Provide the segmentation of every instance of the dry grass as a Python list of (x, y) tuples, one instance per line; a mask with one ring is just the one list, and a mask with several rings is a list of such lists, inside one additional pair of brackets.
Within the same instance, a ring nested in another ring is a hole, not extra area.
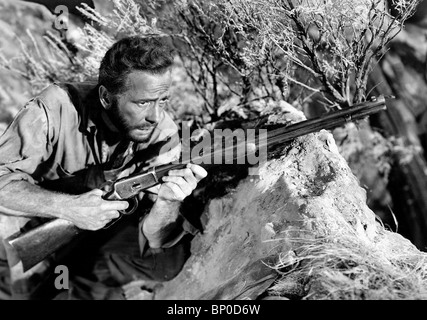
[(283, 257), (281, 264), (275, 267), (284, 276), (269, 290), (269, 294), (301, 299), (320, 300), (403, 300), (427, 299), (427, 254), (419, 251), (407, 240), (395, 233), (385, 230), (382, 226), (378, 226), (377, 234), (374, 240), (370, 241), (363, 240), (355, 234), (350, 234), (318, 239), (303, 243), (292, 256), (288, 254)]

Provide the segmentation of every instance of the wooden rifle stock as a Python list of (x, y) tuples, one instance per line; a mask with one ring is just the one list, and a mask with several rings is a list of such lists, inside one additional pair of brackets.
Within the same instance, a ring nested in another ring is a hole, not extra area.
[[(84, 231), (86, 231), (78, 228), (70, 222), (62, 219), (54, 219), (25, 233), (17, 233), (4, 240), (5, 247), (8, 253), (9, 264), (13, 265), (21, 260), (25, 271), (29, 269), (55, 252), (64, 246)], [(267, 143), (269, 146), (279, 144), (287, 143), (300, 136), (319, 131), (323, 129), (329, 130), (340, 126), (346, 123), (364, 118), (370, 115), (386, 109), (385, 96), (380, 96), (371, 101), (357, 104), (350, 107), (329, 113), (317, 118), (303, 121), (267, 132)], [(177, 164), (169, 164), (160, 166), (145, 173), (133, 175), (119, 180), (115, 182), (115, 186), (109, 199), (127, 199), (126, 196), (121, 198), (116, 196), (117, 192), (124, 192), (124, 194), (130, 194), (136, 191), (139, 192), (158, 184), (160, 179), (170, 170), (183, 168), (187, 163), (192, 162), (199, 163), (193, 159)], [(221, 153), (226, 151), (222, 148)], [(206, 155), (201, 158), (205, 159)]]
[(35, 228), (23, 233), (18, 232), (4, 240), (4, 243), (8, 259), (8, 263), (12, 266), (22, 261), (24, 270), (26, 271), (48, 257), (55, 252), (69, 243), (85, 230), (80, 229), (70, 222), (62, 219), (55, 219), (38, 226)]

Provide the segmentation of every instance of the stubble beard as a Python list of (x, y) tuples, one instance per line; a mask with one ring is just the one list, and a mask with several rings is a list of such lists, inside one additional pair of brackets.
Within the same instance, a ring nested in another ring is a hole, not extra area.
[(111, 106), (107, 111), (108, 114), (111, 120), (120, 132), (124, 134), (126, 138), (132, 141), (139, 143), (144, 143), (148, 142), (154, 133), (154, 128), (146, 137), (142, 138), (135, 136), (132, 132), (139, 129), (141, 126), (133, 126), (129, 124), (123, 116), (118, 107), (118, 102), (116, 98), (114, 98)]

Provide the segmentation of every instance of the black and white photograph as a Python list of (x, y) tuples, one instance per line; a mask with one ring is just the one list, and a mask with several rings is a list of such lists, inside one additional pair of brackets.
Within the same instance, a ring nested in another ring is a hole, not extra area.
[(286, 309), (291, 301), (326, 300), (427, 300), (427, 86), (427, 0), (0, 0), (0, 300), (148, 300), (151, 314), (162, 317), (260, 316)]

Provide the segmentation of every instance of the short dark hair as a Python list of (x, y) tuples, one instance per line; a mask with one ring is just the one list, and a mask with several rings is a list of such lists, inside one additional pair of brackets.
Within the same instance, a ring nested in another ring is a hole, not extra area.
[(133, 71), (144, 71), (156, 74), (161, 74), (167, 71), (172, 66), (174, 58), (172, 47), (162, 38), (157, 36), (142, 37), (135, 36), (124, 38), (118, 41), (107, 51), (100, 64), (98, 83), (106, 87), (109, 92), (114, 95), (124, 92), (126, 88), (127, 75)]

